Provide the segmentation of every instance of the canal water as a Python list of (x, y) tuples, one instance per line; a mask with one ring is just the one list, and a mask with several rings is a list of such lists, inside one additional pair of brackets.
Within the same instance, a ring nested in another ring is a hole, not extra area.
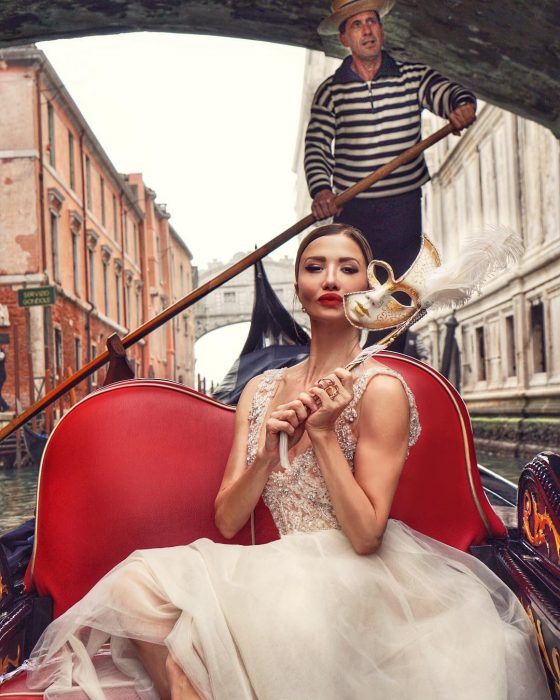
[(23, 522), (33, 517), (34, 513), (38, 473), (38, 469), (28, 467), (12, 470), (0, 469), (0, 536)]
[[(14, 528), (34, 515), (38, 470), (31, 468), (23, 468), (15, 470), (0, 470), (0, 535)], [(500, 456), (478, 452), (477, 457), (481, 464), (499, 473), (516, 484), (521, 470), (525, 464), (526, 460)]]

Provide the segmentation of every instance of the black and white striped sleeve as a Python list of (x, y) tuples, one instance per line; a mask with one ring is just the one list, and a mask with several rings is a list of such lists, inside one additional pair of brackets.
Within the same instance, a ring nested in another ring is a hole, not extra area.
[(419, 90), (419, 97), (421, 106), (428, 109), (440, 117), (447, 118), (460, 105), (466, 103), (472, 103), (476, 105), (476, 97), (469, 90), (458, 84), (450, 81), (436, 71), (426, 66), (420, 81)]
[(318, 89), (312, 103), (310, 117), (306, 133), (305, 146), (304, 167), (309, 191), (312, 198), (320, 191), (324, 189), (332, 189), (332, 177), (334, 165), (334, 159), (332, 149), (332, 145), (335, 134), (335, 120), (329, 88), (330, 80), (326, 80)]

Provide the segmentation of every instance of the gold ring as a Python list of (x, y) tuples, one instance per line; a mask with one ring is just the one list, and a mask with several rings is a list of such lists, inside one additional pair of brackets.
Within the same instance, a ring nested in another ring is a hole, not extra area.
[(333, 399), (337, 396), (339, 392), (339, 388), (338, 388), (333, 380), (329, 378), (322, 378), (317, 381), (317, 385), (325, 391), (329, 397), (329, 398)]
[(325, 391), (329, 397), (330, 399), (334, 399), (339, 393), (339, 389), (336, 385), (332, 384), (333, 385), (328, 385), (325, 389)]

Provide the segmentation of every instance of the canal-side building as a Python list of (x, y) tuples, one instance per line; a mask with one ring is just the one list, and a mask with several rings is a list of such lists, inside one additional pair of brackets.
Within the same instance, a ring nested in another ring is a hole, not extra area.
[[(120, 175), (44, 54), (33, 46), (0, 50), (0, 91), (3, 99), (0, 122), (0, 346), (5, 354), (6, 379), (1, 392), (11, 411), (24, 408), (106, 348), (107, 338), (114, 333), (123, 336), (192, 288), (194, 273), (191, 252), (169, 223), (169, 213), (155, 201), (155, 193), (147, 187), (140, 174)], [(194, 365), (194, 318), (190, 311), (127, 351), (138, 375), (166, 377), (192, 385)], [(41, 287), (54, 289), (53, 305), (21, 307), (21, 291)], [(103, 370), (73, 391), (75, 400), (103, 381)]]
[[(545, 447), (558, 447), (560, 439), (560, 338), (555, 330), (560, 321), (560, 150), (558, 140), (544, 127), (488, 104), (479, 103), (477, 122), (459, 138), (451, 135), (427, 151), (426, 156), (432, 179), (423, 189), (423, 231), (436, 244), (444, 260), (455, 257), (464, 239), (497, 224), (509, 226), (523, 237), (525, 252), (520, 262), (508, 268), (485, 287), (482, 294), (455, 313), (458, 354), (452, 376), (469, 408), (479, 443), (489, 446), (506, 446), (530, 453)], [(339, 64), (311, 50), (308, 55), (295, 168), (298, 175), (298, 213), (301, 218), (310, 212), (310, 202), (303, 167), (304, 136), (312, 97), (316, 88)], [(441, 369), (444, 343), (450, 317), (448, 313), (431, 314), (415, 327), (426, 361)], [(442, 126), (445, 121), (424, 112), (424, 137)]]

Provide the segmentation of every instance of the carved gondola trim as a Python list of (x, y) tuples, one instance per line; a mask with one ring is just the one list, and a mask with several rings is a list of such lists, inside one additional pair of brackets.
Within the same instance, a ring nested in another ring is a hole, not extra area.
[[(126, 380), (126, 382), (119, 382), (99, 389), (86, 396), (68, 410), (64, 417), (65, 418), (80, 405), (102, 393), (105, 393), (131, 387), (153, 387), (161, 389), (163, 388), (183, 394), (187, 394), (198, 400), (205, 402), (230, 412), (235, 412), (235, 407), (229, 406), (205, 395), (200, 394), (186, 387), (163, 380), (137, 379), (139, 380)], [(36, 501), (36, 523), (39, 522), (39, 498), (41, 490), (41, 482), (43, 471), (43, 460), (48, 451), (49, 444), (62, 422), (62, 419), (55, 427), (47, 439), (41, 460), (37, 484)], [(30, 563), (30, 580), (33, 580), (37, 546), (39, 538), (39, 532), (38, 525), (36, 524), (32, 553)]]
[(531, 605), (529, 604), (524, 606), (526, 612), (534, 628), (537, 641), (542, 658), (554, 682), (554, 687), (556, 695), (560, 698), (560, 653), (557, 647), (553, 646), (550, 651), (550, 656), (542, 630), (542, 622), (540, 618), (535, 618), (534, 612)]
[(502, 546), (497, 553), (497, 557), (501, 564), (514, 578), (522, 590), (525, 589), (526, 596), (533, 600), (537, 601), (546, 613), (548, 619), (555, 624), (557, 628), (560, 628), (560, 613), (540, 591), (527, 576), (525, 572), (515, 560), (510, 552)]
[[(552, 534), (556, 548), (557, 563), (560, 561), (560, 536), (546, 507), (543, 514), (539, 512), (537, 500), (533, 491), (527, 488), (523, 493), (523, 531), (531, 545), (537, 547), (542, 544), (546, 544), (547, 553), (550, 558), (550, 549), (551, 543), (545, 532), (546, 527)], [(533, 530), (531, 532), (530, 521), (531, 514), (533, 517)]]
[(8, 592), (8, 586), (4, 581), (2, 576), (0, 574), (0, 600), (6, 596)]

